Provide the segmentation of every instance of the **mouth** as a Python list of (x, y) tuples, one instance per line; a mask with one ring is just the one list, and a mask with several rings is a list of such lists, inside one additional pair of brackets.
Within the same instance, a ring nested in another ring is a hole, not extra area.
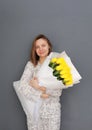
[(39, 54), (44, 54), (44, 52), (39, 52)]

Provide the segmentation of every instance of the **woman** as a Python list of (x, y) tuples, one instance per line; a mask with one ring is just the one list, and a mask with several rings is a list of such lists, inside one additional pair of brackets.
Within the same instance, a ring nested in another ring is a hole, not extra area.
[[(21, 77), (20, 82), (20, 86), (19, 91), (24, 94), (25, 99), (26, 97), (29, 101), (36, 102), (32, 100), (32, 96), (36, 96), (38, 100), (41, 99), (42, 99), (42, 102), (39, 113), (39, 119), (36, 123), (32, 118), (32, 116), (30, 110), (28, 111), (26, 111), (27, 119), (28, 130), (51, 130), (51, 129), (55, 130), (59, 130), (60, 128), (60, 116), (61, 110), (60, 112), (61, 107), (59, 102), (59, 98), (61, 95), (62, 89), (50, 90), (52, 89), (46, 89), (46, 86), (40, 86), (39, 83), (38, 79), (36, 78), (36, 74), (45, 60), (48, 55), (49, 55), (52, 50), (52, 46), (49, 40), (45, 35), (41, 34), (34, 39), (32, 46), (31, 53), (31, 58), (26, 65), (22, 76)], [(55, 56), (58, 54), (54, 53), (53, 52), (53, 56)], [(38, 113), (34, 113), (35, 115)]]

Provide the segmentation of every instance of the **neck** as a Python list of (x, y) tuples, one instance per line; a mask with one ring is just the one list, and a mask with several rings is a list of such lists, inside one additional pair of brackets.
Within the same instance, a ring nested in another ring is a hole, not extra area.
[(40, 57), (39, 62), (41, 65), (43, 63), (46, 57)]

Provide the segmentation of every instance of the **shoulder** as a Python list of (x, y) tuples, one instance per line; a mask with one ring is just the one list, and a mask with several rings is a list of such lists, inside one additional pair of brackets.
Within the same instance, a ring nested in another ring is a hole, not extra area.
[(30, 69), (34, 68), (34, 66), (32, 62), (30, 61), (27, 62), (25, 67), (32, 68)]

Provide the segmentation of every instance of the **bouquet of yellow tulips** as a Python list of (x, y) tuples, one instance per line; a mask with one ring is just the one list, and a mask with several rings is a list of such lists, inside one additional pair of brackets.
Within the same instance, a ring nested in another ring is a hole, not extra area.
[(37, 74), (38, 79), (40, 84), (43, 86), (45, 86), (50, 89), (55, 89), (60, 88), (64, 89), (70, 87), (71, 87), (75, 84), (79, 83), (81, 78), (82, 78), (81, 76), (71, 61), (70, 57), (67, 55), (65, 51), (60, 53), (55, 52), (51, 52), (51, 53), (46, 59), (42, 65), (40, 69)]
[(73, 83), (73, 78), (71, 72), (71, 68), (70, 67), (66, 62), (64, 58), (59, 58), (55, 57), (57, 58), (52, 58), (49, 64), (49, 65), (53, 70), (53, 75), (57, 77), (57, 80), (61, 80), (62, 81), (64, 85), (69, 86), (67, 85), (72, 85)]

